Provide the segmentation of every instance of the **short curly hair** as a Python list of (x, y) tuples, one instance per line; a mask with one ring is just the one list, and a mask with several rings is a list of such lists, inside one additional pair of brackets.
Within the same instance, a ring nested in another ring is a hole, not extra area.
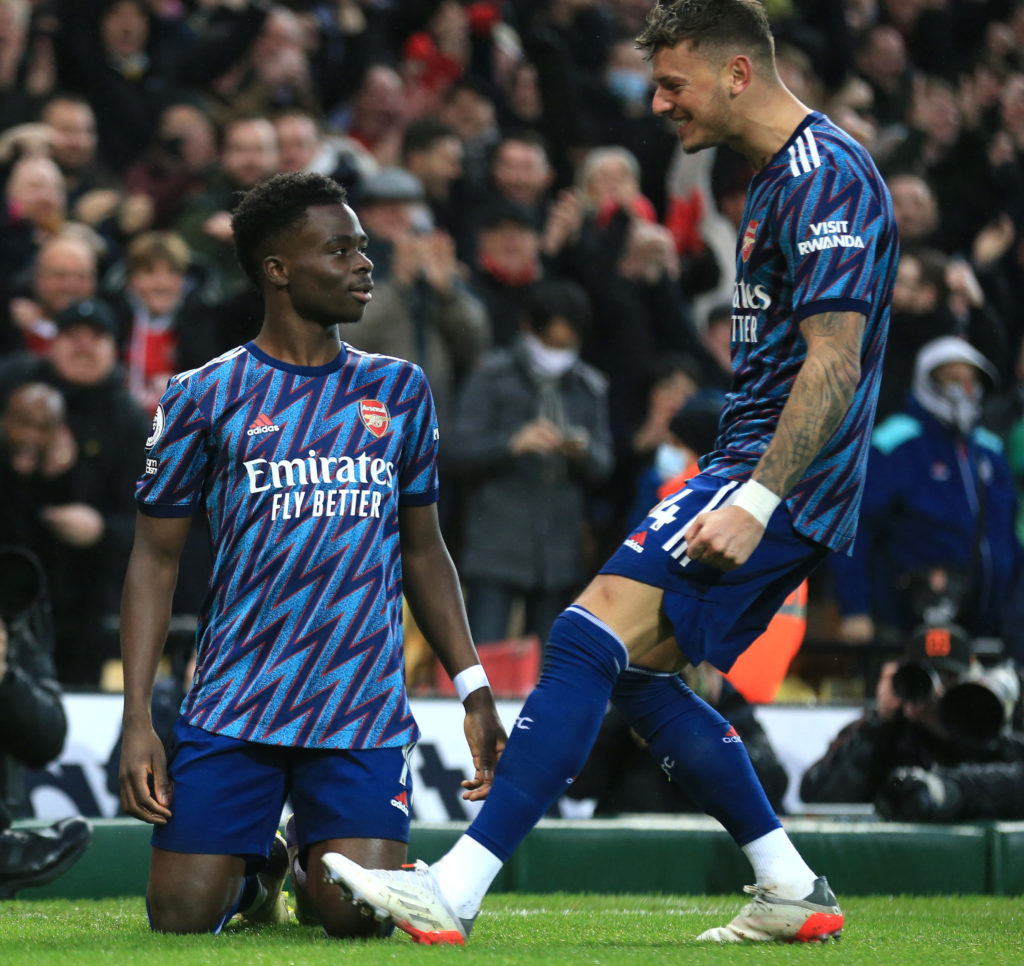
[(774, 71), (774, 41), (768, 16), (760, 0), (671, 0), (657, 3), (648, 14), (645, 27), (636, 38), (636, 47), (645, 52), (647, 59), (663, 48), (672, 48), (685, 41), (690, 41), (694, 50), (708, 48), (718, 51), (746, 49)]
[(345, 204), (348, 198), (344, 187), (327, 177), (314, 173), (275, 174), (241, 195), (232, 217), (232, 226), (236, 255), (241, 266), (254, 285), (259, 289), (261, 277), (259, 253), (270, 241), (299, 228), (304, 224), (308, 209), (312, 207)]

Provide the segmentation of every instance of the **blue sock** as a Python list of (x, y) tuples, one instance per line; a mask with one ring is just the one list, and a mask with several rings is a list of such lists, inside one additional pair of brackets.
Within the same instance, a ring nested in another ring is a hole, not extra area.
[(564, 611), (554, 622), (546, 649), (543, 671), (537, 685), (524, 704), (496, 770), (493, 786), (480, 812), (466, 833), (503, 861), (507, 861), (517, 846), (576, 776), (586, 760), (597, 736), (616, 678), (629, 660), (622, 641), (603, 623), (577, 604)]
[(219, 934), (223, 928), (238, 912), (249, 909), (260, 894), (261, 885), (256, 874), (244, 876), (238, 897), (235, 902), (225, 913), (217, 925), (210, 931), (215, 935)]
[(720, 822), (741, 847), (781, 826), (754, 771), (744, 746), (729, 722), (694, 693), (678, 676), (647, 671), (630, 666), (619, 678), (611, 699), (638, 734), (649, 744), (651, 755), (696, 804)]

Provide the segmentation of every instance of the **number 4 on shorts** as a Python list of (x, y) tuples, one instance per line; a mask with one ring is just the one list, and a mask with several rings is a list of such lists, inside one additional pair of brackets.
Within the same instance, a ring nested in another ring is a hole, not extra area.
[(684, 489), (667, 497), (653, 508), (648, 515), (654, 522), (649, 529), (653, 531), (658, 531), (666, 524), (674, 521), (679, 511), (679, 502), (693, 491), (689, 489)]

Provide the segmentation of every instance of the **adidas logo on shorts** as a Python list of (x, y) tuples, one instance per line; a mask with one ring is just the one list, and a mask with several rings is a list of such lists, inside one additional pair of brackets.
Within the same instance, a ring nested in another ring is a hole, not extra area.
[(397, 794), (393, 799), (392, 797), (390, 804), (398, 809), (407, 816), (409, 815), (408, 797), (407, 792), (404, 790)]
[(646, 531), (641, 530), (631, 536), (624, 542), (626, 546), (638, 553), (643, 552), (646, 535)]

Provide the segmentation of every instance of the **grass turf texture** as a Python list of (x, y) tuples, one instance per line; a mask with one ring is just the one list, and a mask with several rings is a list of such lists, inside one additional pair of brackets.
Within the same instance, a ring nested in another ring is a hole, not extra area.
[(1020, 966), (1024, 961), (1024, 906), (1020, 899), (983, 896), (953, 897), (853, 897), (844, 903), (847, 925), (842, 942), (813, 947), (776, 945), (710, 946), (692, 941), (705, 928), (728, 921), (743, 903), (737, 896), (535, 895), (502, 894), (489, 898), (467, 948), (427, 948), (414, 946), (403, 933), (384, 941), (339, 942), (327, 940), (319, 929), (299, 926), (243, 928), (232, 922), (221, 936), (156, 936), (148, 930), (143, 901), (138, 897), (102, 900), (17, 900), (0, 903), (0, 964), (11, 966), (121, 966), (125, 964), (183, 966), (210, 963), (219, 966), (335, 966), (339, 963), (361, 966), (447, 961), (466, 966), (523, 966), (572, 963), (611, 966), (681, 963), (696, 966), (739, 963), (829, 962), (847, 966), (977, 964), (984, 966)]

